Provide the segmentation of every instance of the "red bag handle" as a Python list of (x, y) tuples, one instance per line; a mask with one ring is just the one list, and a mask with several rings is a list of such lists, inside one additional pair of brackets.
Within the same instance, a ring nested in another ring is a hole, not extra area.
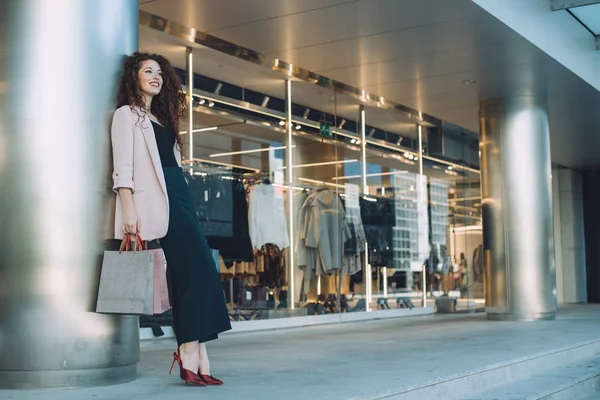
[[(123, 238), (119, 249), (119, 253), (123, 252), (124, 251), (131, 251), (131, 235), (126, 234)], [(138, 249), (142, 251), (148, 250), (147, 249), (147, 247), (145, 243), (142, 239), (139, 233), (137, 233), (135, 242), (133, 248), (134, 254)]]

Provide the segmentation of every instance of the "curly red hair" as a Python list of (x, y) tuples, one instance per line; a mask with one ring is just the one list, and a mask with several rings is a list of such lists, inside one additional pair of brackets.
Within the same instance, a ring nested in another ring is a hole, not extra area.
[(160, 93), (153, 98), (150, 111), (155, 116), (162, 125), (174, 132), (180, 151), (183, 151), (183, 141), (179, 131), (180, 119), (186, 115), (187, 109), (187, 105), (186, 96), (182, 89), (181, 81), (175, 72), (170, 62), (163, 56), (156, 54), (135, 52), (133, 55), (127, 57), (124, 62), (119, 87), (117, 98), (117, 108), (127, 105), (139, 108), (143, 113), (146, 108), (143, 95), (140, 89), (138, 74), (144, 61), (149, 60), (153, 60), (158, 63), (162, 71), (163, 85)]

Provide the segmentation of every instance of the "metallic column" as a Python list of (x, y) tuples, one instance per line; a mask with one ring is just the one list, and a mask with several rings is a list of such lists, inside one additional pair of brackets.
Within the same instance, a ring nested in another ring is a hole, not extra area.
[[(362, 104), (359, 108), (359, 119), (360, 123), (359, 127), (360, 131), (359, 132), (361, 139), (361, 180), (362, 184), (361, 190), (364, 196), (369, 194), (369, 189), (367, 183), (367, 174), (366, 167), (367, 169), (366, 152), (366, 111)], [(364, 264), (363, 274), (366, 293), (365, 292), (366, 311), (370, 311), (371, 307), (372, 293), (372, 277), (371, 266), (369, 260), (369, 253), (368, 244), (365, 243), (364, 259), (365, 265)]]
[(193, 63), (193, 51), (189, 46), (186, 50), (186, 64), (187, 80), (186, 84), (187, 88), (188, 112), (188, 125), (189, 155), (189, 159), (190, 161), (194, 159), (194, 133), (193, 104), (194, 76)]
[(138, 45), (138, 0), (111, 2), (103, 0), (7, 0), (0, 2), (0, 164), (0, 249), (0, 388), (23, 388), (96, 385), (135, 380), (139, 349), (138, 319), (134, 317), (113, 317), (94, 313), (102, 242), (101, 221), (112, 220), (103, 202), (110, 191), (109, 172), (109, 126), (116, 99), (116, 83), (124, 54), (135, 52)]
[(290, 243), (288, 261), (288, 308), (292, 310), (295, 309), (295, 255), (295, 237), (293, 195), (292, 189), (293, 183), (293, 150), (294, 146), (293, 139), (292, 100), (291, 80), (285, 80), (285, 105), (287, 143), (286, 144), (286, 167), (288, 190), (288, 197), (287, 206), (288, 204), (289, 237)]
[(553, 228), (551, 198), (551, 167), (548, 116), (545, 99), (529, 96), (521, 96), (508, 99), (484, 101), (481, 106), (481, 154), (484, 255), (485, 259), (486, 311), (489, 319), (529, 320), (554, 319), (556, 308), (554, 296)]

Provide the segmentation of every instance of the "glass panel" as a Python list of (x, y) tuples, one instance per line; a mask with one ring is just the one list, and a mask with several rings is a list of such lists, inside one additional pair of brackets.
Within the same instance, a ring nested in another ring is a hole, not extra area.
[[(428, 261), (429, 293), (435, 300), (438, 312), (473, 311), (483, 308), (483, 262), (481, 251), (482, 240), (481, 219), (480, 176), (474, 168), (478, 165), (478, 142), (475, 134), (463, 131), (457, 127), (446, 126), (443, 133), (438, 129), (428, 129), (428, 156), (436, 156), (447, 161), (434, 160), (427, 158), (424, 163), (425, 173), (428, 177), (429, 195), (429, 213), (431, 221), (431, 253)], [(437, 145), (443, 142), (443, 148)]]
[[(417, 306), (422, 305), (422, 266), (428, 252), (428, 226), (426, 184), (419, 174), (419, 160), (417, 134), (417, 126), (396, 113), (385, 112), (376, 108), (369, 108), (367, 112), (368, 138), (367, 165), (367, 182), (369, 190), (369, 196), (364, 197), (361, 205), (364, 225), (369, 245), (369, 261), (372, 268), (371, 278), (373, 291), (372, 308), (383, 310), (392, 308)], [(404, 150), (397, 147), (400, 142)]]
[[(190, 183), (190, 189), (197, 205), (197, 213), (210, 246), (220, 252), (219, 270), (230, 311), (230, 320), (237, 321), (267, 319), (288, 316), (288, 280), (285, 250), (289, 245), (285, 208), (282, 171), (286, 137), (284, 128), (285, 88), (283, 80), (271, 78), (267, 72), (249, 64), (239, 65), (231, 58), (227, 58), (227, 67), (219, 67), (221, 54), (203, 49), (194, 59), (197, 76), (195, 84), (196, 104), (194, 111), (194, 123), (198, 130), (194, 134), (194, 168)], [(223, 222), (231, 224), (227, 233), (217, 230)]]
[(362, 266), (358, 249), (351, 256), (349, 241), (352, 227), (348, 225), (354, 215), (359, 217), (358, 198), (359, 187), (354, 183), (348, 187), (338, 179), (346, 173), (360, 175), (360, 147), (357, 143), (357, 126), (358, 106), (349, 99), (338, 95), (333, 91), (303, 82), (292, 82), (292, 96), (294, 104), (294, 119), (295, 145), (293, 153), (293, 203), (296, 210), (295, 227), (297, 267), (297, 280), (303, 282), (298, 287), (298, 306), (309, 315), (315, 315), (364, 310), (364, 301), (352, 294), (363, 294), (361, 274)]
[(600, 35), (600, 4), (591, 5), (571, 8), (569, 10), (585, 25), (596, 35)]

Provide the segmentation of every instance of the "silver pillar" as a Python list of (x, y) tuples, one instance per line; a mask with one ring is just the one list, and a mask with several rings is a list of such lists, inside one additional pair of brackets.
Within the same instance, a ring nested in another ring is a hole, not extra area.
[(532, 320), (555, 318), (556, 304), (554, 298), (555, 281), (553, 251), (553, 228), (551, 198), (551, 164), (547, 107), (544, 99), (528, 96), (484, 101), (481, 106), (481, 167), (483, 211), (483, 231), (485, 266), (486, 310), (489, 319)]
[(7, 0), (0, 3), (0, 156), (0, 249), (0, 388), (23, 388), (97, 385), (134, 380), (139, 356), (138, 318), (105, 316), (94, 313), (102, 241), (101, 220), (110, 220), (103, 208), (108, 186), (110, 109), (114, 107), (117, 74), (124, 54), (133, 52), (138, 46), (138, 1), (72, 0)]

